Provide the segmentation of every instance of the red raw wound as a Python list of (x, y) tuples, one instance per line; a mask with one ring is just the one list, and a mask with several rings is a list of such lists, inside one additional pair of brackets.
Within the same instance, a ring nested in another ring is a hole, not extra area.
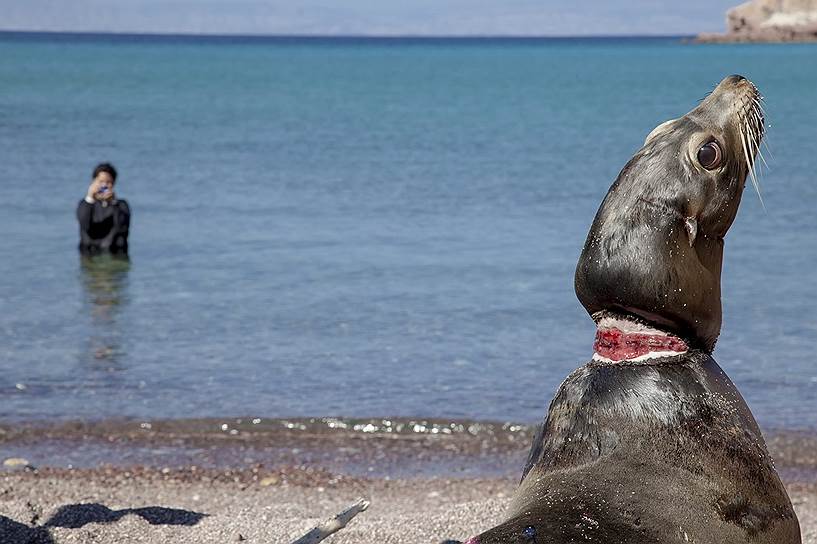
[(682, 353), (688, 350), (687, 344), (679, 338), (671, 335), (661, 335), (632, 332), (626, 333), (616, 328), (597, 329), (594, 345), (594, 352), (600, 356), (613, 361), (621, 361), (635, 358), (657, 352), (671, 352)]

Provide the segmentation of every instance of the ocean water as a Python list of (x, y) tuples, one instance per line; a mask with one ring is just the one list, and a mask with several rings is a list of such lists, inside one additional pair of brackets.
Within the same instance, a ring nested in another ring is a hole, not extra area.
[[(537, 421), (564, 377), (590, 357), (594, 327), (573, 294), (572, 273), (593, 215), (616, 174), (656, 124), (687, 112), (727, 74), (744, 73), (766, 96), (770, 150), (761, 179), (765, 211), (749, 185), (726, 244), (723, 284), (724, 328), (714, 356), (742, 391), (761, 424), (768, 428), (811, 429), (817, 427), (817, 272), (817, 47), (810, 45), (689, 45), (677, 40), (246, 40), (0, 35), (0, 421), (122, 418), (187, 418), (233, 416), (395, 416)], [(112, 160), (121, 172), (117, 191), (133, 208), (130, 262), (79, 259), (75, 204), (84, 195), (95, 162)]]

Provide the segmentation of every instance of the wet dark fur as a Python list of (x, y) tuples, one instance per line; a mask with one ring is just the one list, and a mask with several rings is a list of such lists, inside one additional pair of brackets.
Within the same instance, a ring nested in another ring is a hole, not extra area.
[(614, 364), (590, 363), (569, 375), (551, 404), (548, 416), (534, 440), (521, 485), (510, 508), (509, 521), (479, 536), (479, 544), (530, 542), (523, 530), (532, 525), (538, 544), (579, 542), (616, 543), (680, 542), (792, 544), (800, 542), (799, 526), (787, 495), (773, 467), (760, 431), (739, 392), (711, 357), (698, 351), (652, 363)]

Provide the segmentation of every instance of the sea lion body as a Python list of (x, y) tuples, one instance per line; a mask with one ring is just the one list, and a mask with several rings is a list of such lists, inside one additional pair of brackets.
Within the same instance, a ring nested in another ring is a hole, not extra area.
[(757, 424), (738, 390), (710, 356), (697, 350), (653, 363), (619, 364), (591, 362), (572, 373), (561, 386), (534, 441), (522, 481), (508, 510), (508, 521), (477, 537), (480, 544), (534, 542), (560, 544), (572, 542), (625, 543), (659, 543), (682, 542), (734, 544), (750, 542), (776, 544), (800, 542), (799, 526), (782, 483), (775, 472)]
[(596, 214), (576, 269), (575, 294), (598, 326), (592, 361), (571, 374), (561, 386), (536, 437), (505, 522), (469, 540), (467, 544), (561, 544), (585, 542), (612, 544), (672, 543), (751, 544), (800, 544), (799, 524), (751, 412), (735, 386), (710, 355), (721, 328), (720, 280), (724, 238), (735, 217), (747, 176), (752, 172), (764, 128), (759, 93), (753, 84), (741, 76), (729, 76), (688, 115), (659, 125), (620, 173)]

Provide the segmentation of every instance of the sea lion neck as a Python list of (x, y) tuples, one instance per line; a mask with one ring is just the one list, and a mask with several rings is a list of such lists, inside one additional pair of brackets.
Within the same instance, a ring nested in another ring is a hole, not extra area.
[(591, 316), (605, 311), (634, 316), (711, 352), (719, 335), (722, 318), (720, 288), (724, 237), (736, 216), (746, 178), (753, 166), (763, 132), (760, 96), (755, 86), (742, 76), (729, 76), (723, 80), (709, 96), (683, 117), (662, 123), (651, 132), (644, 144), (626, 164), (606, 195), (595, 217), (576, 268), (575, 289), (579, 300)]

